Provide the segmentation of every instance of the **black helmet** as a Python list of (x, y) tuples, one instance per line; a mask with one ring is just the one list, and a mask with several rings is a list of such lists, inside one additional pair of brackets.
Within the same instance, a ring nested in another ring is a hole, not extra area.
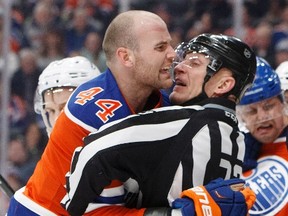
[(204, 84), (209, 80), (211, 76), (218, 72), (222, 68), (227, 68), (231, 70), (234, 78), (236, 82), (235, 87), (227, 94), (232, 94), (236, 96), (239, 101), (243, 94), (248, 87), (252, 85), (255, 76), (256, 70), (256, 57), (254, 53), (249, 46), (244, 43), (239, 39), (233, 36), (219, 35), (209, 34), (205, 33), (198, 36), (190, 40), (188, 44), (182, 44), (176, 48), (176, 53), (180, 54), (184, 58), (187, 53), (194, 52), (203, 53), (209, 55), (211, 60), (207, 68), (207, 73)]

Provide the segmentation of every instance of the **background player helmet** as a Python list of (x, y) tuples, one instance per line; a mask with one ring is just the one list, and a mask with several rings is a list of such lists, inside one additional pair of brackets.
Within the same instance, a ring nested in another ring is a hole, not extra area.
[[(241, 100), (239, 104), (236, 108), (238, 115), (240, 123), (245, 127), (252, 124), (257, 124), (283, 116), (287, 112), (285, 106), (283, 106), (283, 111), (281, 112), (270, 105), (269, 99), (276, 97), (283, 103), (284, 100), (283, 97), (280, 80), (277, 74), (273, 68), (263, 58), (257, 57), (257, 70), (255, 79), (252, 87), (247, 90)], [(250, 119), (251, 115), (254, 115), (259, 112), (255, 109), (255, 105), (258, 106), (262, 106), (262, 110), (265, 111), (265, 117), (257, 118)], [(244, 122), (245, 115), (248, 122)]]
[(61, 60), (51, 62), (43, 71), (39, 78), (38, 87), (39, 95), (43, 95), (44, 91), (48, 89), (67, 86), (68, 87), (76, 87), (80, 84), (100, 74), (100, 72), (98, 68), (86, 58), (81, 56), (71, 57), (65, 58)]
[(86, 58), (81, 56), (77, 56), (73, 57), (70, 57), (55, 61), (51, 62), (43, 71), (39, 77), (37, 90), (36, 91), (34, 101), (34, 109), (36, 113), (41, 114), (47, 131), (49, 135), (53, 127), (49, 121), (49, 117), (47, 113), (45, 113), (45, 108), (44, 93), (49, 90), (53, 94), (59, 92), (65, 88), (72, 92), (76, 87), (85, 82), (99, 75), (100, 73), (99, 69), (92, 63)]
[(247, 90), (241, 100), (239, 105), (245, 105), (258, 102), (275, 96), (282, 95), (281, 85), (280, 80), (277, 74), (269, 64), (267, 61), (262, 58), (258, 57), (257, 58), (257, 70), (255, 80), (252, 87)]
[(279, 77), (281, 84), (282, 90), (288, 90), (288, 61), (285, 61), (281, 63), (276, 69), (276, 71)]
[(207, 54), (210, 58), (210, 62), (207, 68), (207, 74), (204, 81), (204, 84), (216, 73), (222, 68), (227, 68), (231, 70), (236, 81), (235, 86), (227, 95), (231, 94), (235, 95), (238, 100), (239, 101), (246, 89), (251, 86), (255, 76), (256, 70), (256, 57), (254, 53), (249, 46), (244, 43), (239, 39), (235, 37), (231, 36), (222, 35), (206, 34), (202, 34), (189, 41), (189, 43), (183, 43), (179, 45), (176, 49), (177, 57), (176, 61), (182, 61), (185, 57), (187, 53), (193, 52)]

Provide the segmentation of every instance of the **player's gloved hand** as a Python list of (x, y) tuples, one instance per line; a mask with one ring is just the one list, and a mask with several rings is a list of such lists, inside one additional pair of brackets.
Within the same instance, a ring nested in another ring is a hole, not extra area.
[(183, 191), (180, 198), (176, 199), (172, 204), (172, 208), (177, 209), (181, 209), (182, 215), (187, 216), (195, 215), (199, 216), (210, 215), (235, 216), (233, 215), (242, 216), (246, 216), (249, 210), (252, 206), (256, 200), (256, 196), (252, 190), (248, 187), (245, 188), (244, 185), (245, 181), (238, 179), (224, 180), (221, 178), (212, 181), (208, 184), (204, 186), (199, 186)]
[(245, 134), (245, 151), (243, 167), (243, 171), (246, 171), (255, 168), (257, 165), (257, 160), (259, 156), (260, 151), (262, 144), (258, 141), (249, 133)]

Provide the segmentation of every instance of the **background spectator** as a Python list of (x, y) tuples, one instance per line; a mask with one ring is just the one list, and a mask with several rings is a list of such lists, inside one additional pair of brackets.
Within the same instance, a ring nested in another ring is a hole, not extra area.
[(65, 43), (64, 39), (63, 34), (60, 30), (50, 30), (52, 31), (48, 31), (43, 39), (42, 43), (39, 49), (38, 48), (38, 53), (37, 62), (40, 68), (43, 69), (51, 63), (52, 61), (59, 60), (65, 57)]
[[(12, 77), (16, 70), (18, 69), (19, 65), (19, 60), (16, 52), (11, 49), (7, 55), (8, 60), (9, 64), (6, 66), (8, 66), (7, 70), (9, 71), (4, 71), (4, 60), (3, 55), (2, 46), (0, 46), (0, 74), (3, 73), (8, 73), (10, 78), (11, 77)], [(0, 28), (0, 42), (2, 41), (3, 37), (3, 33)]]
[(275, 46), (275, 67), (277, 67), (283, 62), (288, 60), (288, 37), (286, 38), (285, 38), (279, 41)]
[(288, 37), (288, 7), (286, 6), (287, 7), (283, 7), (282, 11), (277, 15), (280, 17), (279, 22), (274, 25), (274, 29), (272, 37), (272, 46), (275, 46), (279, 41)]
[(65, 30), (64, 34), (65, 34), (66, 49), (66, 53), (69, 57), (70, 56), (72, 52), (79, 51), (84, 45), (85, 40), (89, 32), (96, 32), (98, 29), (94, 26), (91, 23), (91, 17), (88, 17), (87, 12), (84, 8), (78, 8), (74, 11), (72, 21), (68, 27)]
[(40, 158), (43, 152), (45, 147), (48, 140), (48, 138), (45, 130), (40, 128), (40, 127), (36, 121), (32, 122), (30, 122), (30, 123), (27, 127), (24, 134), (25, 136), (25, 140), (30, 160), (34, 161), (36, 166), (36, 164)]
[(48, 2), (44, 1), (38, 1), (35, 6), (33, 10), (33, 14), (25, 21), (24, 26), (24, 31), (29, 41), (30, 46), (34, 49), (36, 50), (36, 49), (40, 48), (44, 38), (46, 37), (46, 33), (51, 29), (56, 29), (59, 25), (57, 21), (57, 15), (55, 11), (56, 10), (52, 3), (48, 5)]
[(102, 73), (107, 67), (106, 64), (106, 59), (104, 54), (101, 48), (102, 48), (102, 38), (99, 32), (91, 32), (89, 33), (88, 33), (86, 38), (84, 42), (84, 46), (79, 50), (79, 55), (83, 56), (87, 58), (97, 66)]
[[(246, 3), (243, 8), (242, 19), (243, 31), (245, 32), (242, 32), (242, 40), (246, 42), (249, 46), (253, 46), (254, 44), (255, 39), (252, 35), (256, 34), (255, 33), (255, 27), (253, 24), (253, 19), (252, 13), (253, 13), (251, 9), (250, 4)], [(226, 34), (231, 35), (235, 35), (235, 31), (234, 27), (230, 27), (223, 32)]]
[(257, 56), (261, 57), (265, 59), (270, 62), (271, 65), (275, 66), (275, 54), (274, 49), (272, 45), (272, 41), (273, 27), (271, 23), (266, 21), (262, 21), (256, 26), (255, 30), (255, 34), (254, 39), (255, 37), (253, 48)]
[(35, 166), (36, 165), (34, 160), (29, 157), (29, 153), (26, 146), (25, 139), (21, 136), (17, 135), (14, 137), (12, 137), (9, 143), (8, 148), (8, 161), (10, 165), (14, 171), (15, 179), (17, 179), (17, 173), (18, 175), (19, 185), (17, 185), (21, 187), (24, 186), (32, 174)]
[(37, 57), (34, 52), (33, 50), (25, 48), (21, 50), (19, 54), (20, 60), (20, 66), (13, 76), (11, 82), (11, 95), (14, 96), (18, 96), (25, 101), (27, 105), (28, 113), (33, 113), (34, 115), (34, 110), (33, 106), (35, 91), (38, 83), (38, 79), (40, 75), (41, 71), (37, 64)]

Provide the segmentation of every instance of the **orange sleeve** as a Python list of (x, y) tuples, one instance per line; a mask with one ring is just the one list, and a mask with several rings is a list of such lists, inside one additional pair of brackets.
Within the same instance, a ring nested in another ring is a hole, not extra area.
[(83, 144), (82, 138), (86, 136), (90, 133), (73, 122), (62, 112), (57, 120), (47, 145), (43, 154), (35, 169), (33, 174), (26, 185), (26, 188), (24, 194), (42, 206), (52, 211), (62, 215), (69, 215), (60, 204), (61, 200), (66, 195), (66, 190), (64, 186), (66, 184), (65, 175), (69, 171), (72, 155), (76, 147), (84, 145)]

